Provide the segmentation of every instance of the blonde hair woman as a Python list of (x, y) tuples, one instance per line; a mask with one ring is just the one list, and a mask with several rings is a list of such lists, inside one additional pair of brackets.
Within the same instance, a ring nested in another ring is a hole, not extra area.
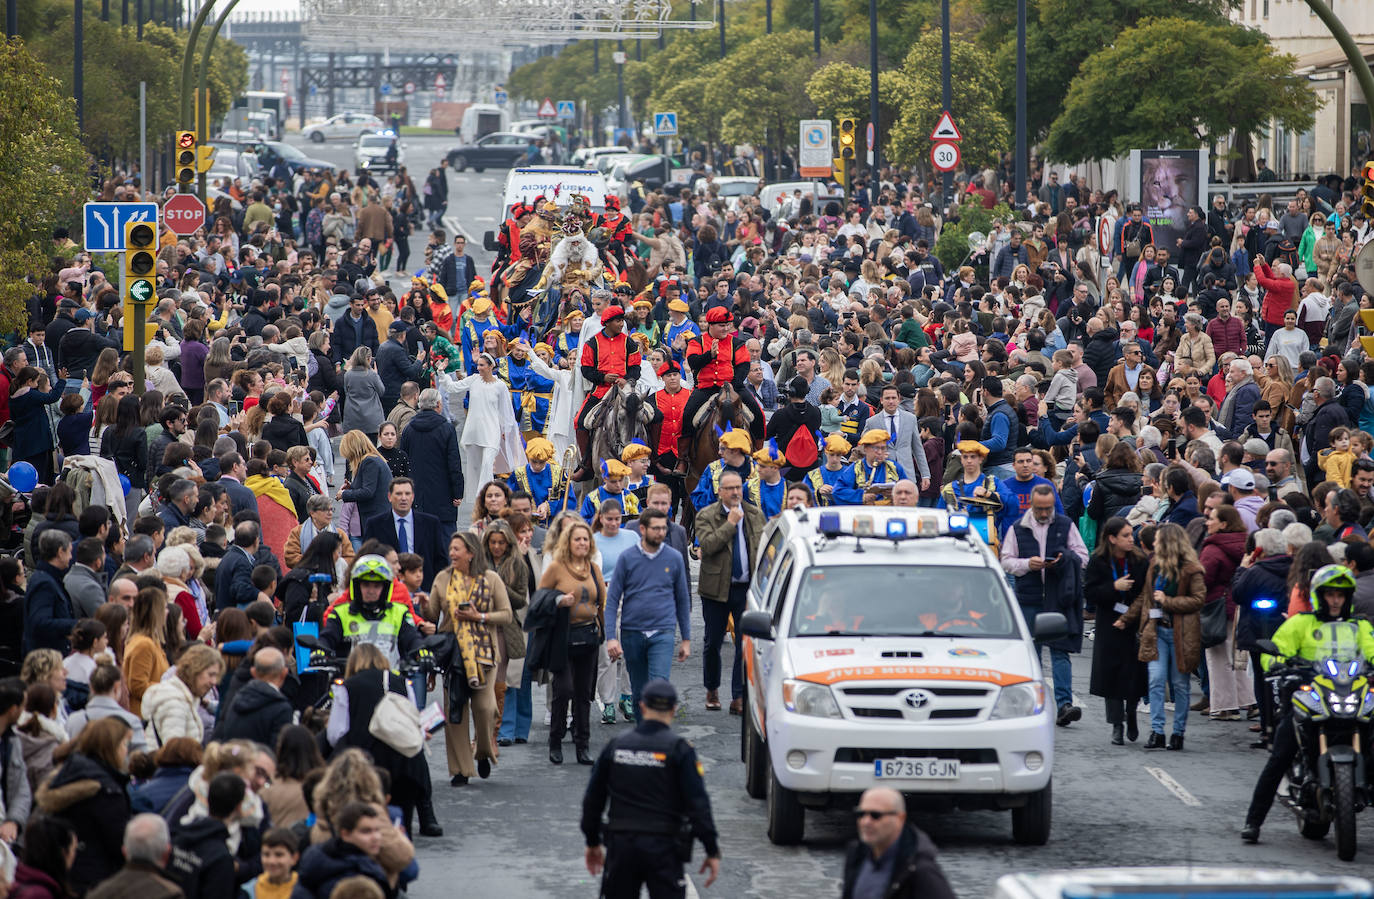
[[(310, 843), (319, 845), (334, 836), (334, 822), (345, 807), (352, 802), (365, 802), (385, 808), (386, 802), (380, 779), (368, 755), (355, 747), (335, 751), (314, 793), (317, 818), (310, 832)], [(403, 832), (394, 827), (382, 827), (381, 847), (376, 859), (393, 883), (414, 857), (414, 848)]]
[[(445, 725), (448, 768), (455, 787), (467, 783), (474, 774), (484, 779), (490, 776), (491, 765), (495, 758), (494, 731), (496, 665), (498, 661), (497, 643), (503, 639), (502, 630), (514, 617), (506, 590), (499, 574), (490, 568), (477, 534), (459, 531), (449, 539), (449, 566), (436, 576), (425, 604), (425, 617), (438, 622), (440, 631), (449, 631), (456, 635), (461, 656), (446, 675), (445, 702), (450, 711)], [(455, 705), (462, 705), (456, 721), (452, 711)], [(473, 748), (475, 728), (476, 754)]]
[(348, 474), (344, 485), (335, 497), (342, 502), (355, 504), (355, 514), (348, 517), (348, 532), (356, 550), (361, 546), (360, 522), (391, 509), (387, 495), (393, 474), (370, 437), (357, 429), (346, 432), (340, 442), (340, 453), (348, 464)]
[(564, 670), (554, 673), (549, 754), (551, 764), (562, 764), (562, 744), (570, 703), (573, 717), (572, 735), (578, 763), (589, 764), (590, 710), (601, 645), (604, 641), (604, 616), (606, 588), (601, 569), (595, 560), (596, 548), (592, 528), (579, 518), (562, 523), (556, 545), (540, 579), (539, 588), (559, 590), (559, 606), (570, 609), (568, 663)]
[(1206, 591), (1204, 571), (1186, 531), (1177, 524), (1165, 523), (1155, 533), (1155, 552), (1136, 600), (1114, 625), (1118, 628), (1137, 627), (1139, 635), (1138, 659), (1147, 663), (1149, 682), (1148, 689), (1151, 711), (1151, 734), (1145, 745), (1146, 749), (1164, 749), (1165, 705), (1166, 683), (1171, 684), (1174, 707), (1174, 721), (1168, 749), (1182, 750), (1190, 702), (1190, 676), (1197, 668), (1202, 656), (1200, 611), (1205, 601)]
[(138, 591), (133, 604), (131, 618), (131, 635), (125, 647), (123, 663), (124, 680), (128, 688), (130, 712), (145, 718), (141, 705), (145, 692), (161, 681), (169, 666), (164, 650), (166, 618), (168, 597), (162, 588), (147, 587)]
[(204, 644), (195, 644), (186, 649), (177, 660), (176, 675), (157, 682), (147, 688), (143, 695), (142, 706), (142, 717), (149, 722), (148, 734), (150, 747), (159, 747), (166, 741), (176, 737), (189, 737), (203, 743), (205, 739), (204, 727), (199, 712), (200, 703), (205, 695), (215, 688), (223, 671), (223, 665), (219, 652)]

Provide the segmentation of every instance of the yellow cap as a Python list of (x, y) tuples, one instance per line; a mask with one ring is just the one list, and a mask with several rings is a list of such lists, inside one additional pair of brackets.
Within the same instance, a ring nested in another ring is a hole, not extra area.
[(615, 459), (609, 459), (604, 461), (601, 468), (603, 477), (608, 478), (619, 478), (628, 477), (631, 473), (629, 467), (620, 461)]
[(955, 447), (961, 454), (969, 454), (983, 456), (988, 456), (989, 450), (981, 442), (970, 440), (962, 440), (957, 443)]
[(722, 433), (719, 439), (719, 445), (728, 449), (736, 450), (745, 453), (750, 453), (752, 449), (752, 441), (747, 432), (737, 429)]
[(848, 440), (839, 434), (831, 434), (825, 438), (824, 445), (824, 451), (827, 453), (846, 455), (851, 451), (852, 447)]
[(874, 429), (868, 431), (862, 435), (859, 441), (860, 446), (883, 444), (887, 443), (890, 439), (890, 435), (886, 430), (880, 429)]
[(546, 342), (540, 341), (534, 345), (533, 350), (538, 354), (541, 350), (547, 352), (552, 355), (555, 352), (552, 346)]
[(546, 462), (552, 459), (555, 453), (555, 449), (552, 443), (545, 438), (536, 436), (528, 441), (525, 448), (525, 454), (529, 460), (539, 462)]
[(650, 457), (652, 454), (650, 447), (643, 443), (637, 441), (631, 443), (624, 448), (621, 455), (621, 461), (629, 463), (637, 459)]
[(670, 312), (688, 313), (690, 309), (689, 305), (684, 301), (680, 299), (676, 299), (668, 302), (668, 308)]
[(477, 315), (484, 315), (492, 309), (492, 302), (486, 296), (480, 296), (474, 300), (470, 308), (473, 313)]

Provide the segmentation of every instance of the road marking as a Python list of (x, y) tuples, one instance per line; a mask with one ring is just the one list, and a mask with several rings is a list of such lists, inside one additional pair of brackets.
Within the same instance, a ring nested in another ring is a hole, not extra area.
[(472, 219), (476, 222), (494, 222), (496, 221), (495, 217), (485, 216), (476, 216)]
[(684, 871), (684, 876), (686, 887), (685, 892), (685, 896), (688, 899), (699, 899), (699, 894), (695, 887), (691, 877)]
[(1149, 766), (1145, 766), (1145, 770), (1170, 792), (1184, 804), (1191, 807), (1200, 807), (1204, 804), (1180, 784), (1167, 772), (1161, 768)]
[(459, 220), (456, 216), (446, 215), (442, 220), (451, 230), (462, 234), (470, 245), (478, 243), (469, 232), (464, 228)]
[(488, 176), (484, 176), (479, 179), (481, 182), (492, 183), (497, 183), (498, 179)]

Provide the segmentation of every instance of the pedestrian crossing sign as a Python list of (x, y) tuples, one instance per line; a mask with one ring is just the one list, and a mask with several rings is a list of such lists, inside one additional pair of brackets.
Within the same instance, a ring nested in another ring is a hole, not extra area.
[(674, 136), (678, 134), (677, 116), (676, 112), (659, 112), (654, 115), (655, 132), (656, 136)]
[(557, 116), (559, 119), (572, 120), (576, 118), (575, 106), (575, 102), (571, 100), (562, 100), (557, 102)]

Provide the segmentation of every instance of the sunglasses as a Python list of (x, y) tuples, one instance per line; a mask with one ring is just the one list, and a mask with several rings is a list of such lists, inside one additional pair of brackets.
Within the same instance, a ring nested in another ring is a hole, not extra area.
[(890, 810), (876, 810), (856, 809), (853, 814), (856, 820), (861, 820), (866, 817), (876, 820), (880, 820), (885, 817), (898, 815), (900, 813)]

